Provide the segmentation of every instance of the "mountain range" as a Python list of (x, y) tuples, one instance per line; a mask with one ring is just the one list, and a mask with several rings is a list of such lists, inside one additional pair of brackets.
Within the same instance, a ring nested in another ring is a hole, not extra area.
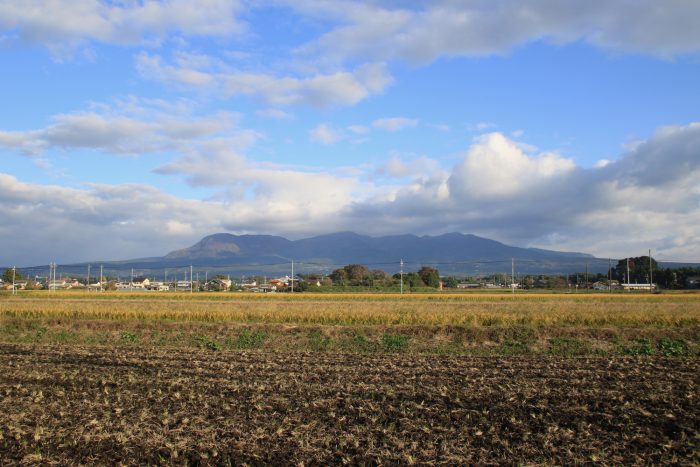
[[(296, 240), (270, 235), (238, 235), (219, 233), (207, 236), (192, 246), (170, 252), (164, 256), (103, 263), (106, 271), (113, 275), (122, 275), (133, 268), (139, 274), (163, 276), (163, 270), (187, 270), (191, 266), (198, 271), (236, 275), (288, 273), (293, 259), (296, 272), (319, 272), (328, 273), (347, 264), (364, 264), (373, 269), (382, 269), (390, 273), (399, 272), (403, 259), (405, 271), (417, 270), (423, 265), (435, 266), (444, 274), (473, 274), (511, 271), (512, 260), (518, 273), (560, 273), (581, 272), (587, 269), (591, 272), (607, 272), (608, 260), (596, 258), (589, 254), (517, 247), (470, 234), (450, 233), (434, 236), (399, 235), (372, 237), (351, 232), (341, 232)], [(81, 263), (68, 266), (63, 266), (64, 270), (81, 272), (88, 263)]]

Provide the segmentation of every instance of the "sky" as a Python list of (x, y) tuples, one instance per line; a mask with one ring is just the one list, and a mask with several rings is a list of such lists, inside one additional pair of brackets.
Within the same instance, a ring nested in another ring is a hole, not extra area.
[(520, 246), (584, 252), (605, 258), (644, 255), (650, 249), (657, 260), (700, 261), (700, 1), (694, 0), (417, 0), (394, 1), (302, 0), (113, 0), (0, 0), (0, 264), (18, 266), (156, 256), (193, 244), (203, 236), (219, 232), (281, 235), (291, 239), (348, 230), (367, 235), (469, 233)]

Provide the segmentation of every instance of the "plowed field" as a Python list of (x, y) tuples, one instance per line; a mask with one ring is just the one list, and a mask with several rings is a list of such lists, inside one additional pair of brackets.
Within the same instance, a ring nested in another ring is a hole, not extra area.
[(699, 360), (695, 358), (668, 358), (450, 357), (390, 354), (366, 355), (330, 353), (219, 351), (138, 347), (62, 346), (0, 344), (0, 464), (132, 464), (175, 463), (234, 464), (423, 463), (461, 464), (514, 463), (698, 464), (700, 439)]

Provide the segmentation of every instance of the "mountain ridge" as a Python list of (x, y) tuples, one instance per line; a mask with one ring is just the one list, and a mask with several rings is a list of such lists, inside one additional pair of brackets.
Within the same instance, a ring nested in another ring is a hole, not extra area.
[[(591, 272), (606, 272), (609, 260), (596, 258), (590, 254), (518, 247), (475, 235), (452, 232), (434, 236), (405, 234), (375, 237), (344, 231), (294, 240), (272, 235), (237, 235), (223, 232), (207, 235), (191, 246), (171, 251), (164, 256), (100, 262), (113, 276), (136, 271), (150, 271), (161, 276), (166, 270), (189, 270), (191, 266), (198, 271), (230, 275), (275, 274), (287, 271), (293, 259), (297, 272), (329, 273), (334, 269), (350, 264), (362, 264), (391, 273), (399, 272), (402, 259), (406, 271), (416, 270), (423, 265), (436, 266), (444, 274), (510, 273), (514, 258), (516, 270), (521, 273), (556, 274), (582, 272), (587, 269)], [(94, 261), (63, 265), (63, 270), (80, 272)], [(25, 268), (25, 271), (43, 271), (46, 266)]]

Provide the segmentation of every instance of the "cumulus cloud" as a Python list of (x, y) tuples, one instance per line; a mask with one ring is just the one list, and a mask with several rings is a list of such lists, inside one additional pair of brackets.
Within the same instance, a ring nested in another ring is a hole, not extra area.
[(383, 92), (394, 81), (384, 63), (369, 63), (360, 66), (351, 71), (340, 71), (303, 77), (289, 76), (278, 77), (273, 74), (245, 72), (223, 68), (201, 68), (202, 63), (198, 60), (168, 64), (161, 56), (142, 53), (136, 57), (137, 68), (143, 77), (180, 86), (213, 92), (228, 98), (238, 96), (248, 96), (257, 98), (270, 105), (280, 107), (302, 104), (320, 108), (353, 105), (373, 95)]
[(651, 138), (604, 167), (585, 169), (575, 166), (573, 161), (553, 153), (528, 154), (502, 134), (494, 133), (477, 138), (463, 158), (449, 174), (418, 178), (388, 195), (354, 206), (353, 224), (377, 232), (377, 224), (367, 220), (381, 214), (385, 229), (405, 229), (411, 225), (413, 231), (436, 233), (452, 230), (476, 233), (508, 242), (550, 248), (591, 252), (605, 257), (638, 254), (652, 248), (664, 259), (696, 259), (700, 257), (700, 249), (688, 233), (700, 229), (700, 160), (696, 157), (700, 149), (700, 124), (663, 128)]
[(321, 143), (327, 145), (337, 142), (342, 139), (342, 135), (328, 125), (324, 123), (325, 124), (320, 124), (309, 132), (309, 137), (311, 141)]
[(321, 54), (341, 60), (352, 58), (375, 60), (401, 59), (419, 63), (430, 62), (442, 56), (479, 56), (504, 53), (529, 42), (543, 40), (559, 44), (581, 41), (610, 50), (639, 52), (665, 57), (697, 51), (700, 46), (700, 31), (697, 27), (697, 20), (700, 16), (700, 3), (686, 0), (673, 0), (660, 3), (654, 0), (642, 0), (634, 3), (597, 0), (582, 2), (575, 0), (498, 0), (467, 2), (445, 0), (418, 4), (362, 2), (342, 0), (319, 2), (296, 0), (287, 4), (303, 13), (331, 19), (339, 24), (333, 29), (301, 48), (301, 52)]
[(393, 117), (391, 118), (384, 118), (375, 120), (371, 123), (374, 128), (390, 132), (394, 132), (399, 131), (403, 129), (416, 126), (419, 120), (402, 117)]
[[(115, 185), (89, 185), (78, 189), (25, 183), (9, 175), (0, 175), (0, 208), (3, 213), (0, 234), (5, 240), (2, 262), (47, 262), (53, 254), (50, 239), (61, 237), (65, 259), (78, 260), (102, 257), (104, 251), (118, 251), (120, 257), (158, 255), (216, 231), (264, 232), (295, 236), (350, 230), (371, 234), (468, 232), (519, 245), (589, 252), (606, 258), (639, 254), (651, 247), (658, 258), (679, 260), (700, 259), (700, 247), (696, 241), (700, 220), (700, 124), (666, 127), (604, 167), (584, 168), (576, 166), (572, 160), (556, 153), (524, 151), (504, 134), (492, 133), (476, 138), (453, 169), (445, 170), (428, 158), (402, 159), (397, 155), (371, 173), (335, 173), (274, 166), (250, 161), (223, 138), (204, 142), (157, 170), (159, 174), (184, 177), (189, 184), (221, 190), (209, 200), (180, 199), (149, 186)], [(34, 233), (30, 236), (11, 235), (19, 230)]]
[(131, 2), (105, 2), (97, 0), (26, 0), (19, 2), (11, 0), (0, 0), (0, 28), (11, 31), (23, 41), (45, 45), (58, 55), (69, 53), (71, 49), (87, 41), (94, 41), (112, 44), (137, 44), (146, 41), (159, 41), (170, 35), (226, 37), (242, 33), (246, 26), (237, 18), (244, 8), (239, 0), (205, 0), (197, 2), (178, 0)]
[(536, 188), (548, 179), (559, 177), (576, 168), (573, 160), (564, 158), (555, 153), (544, 153), (531, 158), (515, 143), (500, 133), (491, 133), (477, 138), (475, 143), (471, 148), (462, 162), (455, 168), (449, 181), (451, 192), (476, 197), (506, 197), (529, 188)]

